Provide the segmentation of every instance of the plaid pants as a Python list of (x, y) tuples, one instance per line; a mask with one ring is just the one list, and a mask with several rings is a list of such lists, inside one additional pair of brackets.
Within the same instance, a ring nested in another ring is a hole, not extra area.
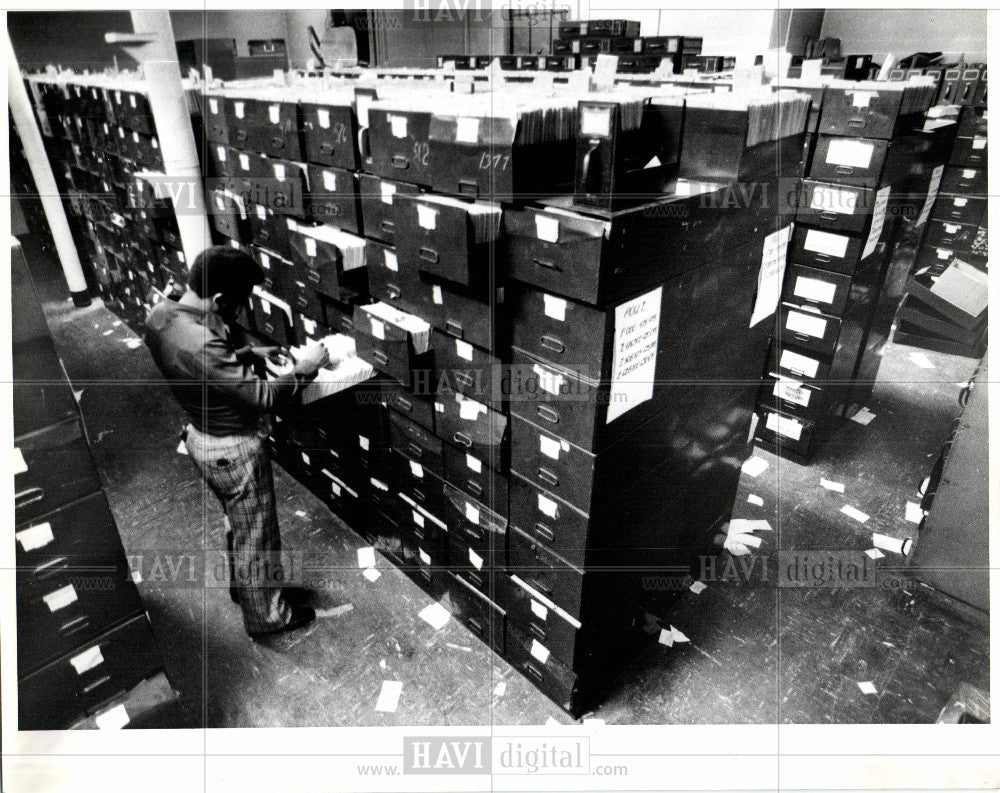
[(277, 519), (272, 466), (262, 433), (217, 437), (202, 433), (189, 424), (185, 431), (187, 449), (192, 460), (221, 503), (231, 530), (227, 534), (231, 575), (235, 573), (235, 584), (246, 630), (250, 632), (268, 632), (281, 628), (290, 621), (291, 611), (271, 573), (281, 562), (281, 543)]

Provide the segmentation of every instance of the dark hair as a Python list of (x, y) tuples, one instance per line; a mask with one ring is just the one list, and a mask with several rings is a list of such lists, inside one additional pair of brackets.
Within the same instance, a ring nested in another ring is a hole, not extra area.
[(250, 293), (253, 287), (264, 282), (264, 273), (260, 266), (251, 256), (236, 248), (225, 246), (212, 246), (197, 255), (190, 269), (188, 277), (188, 285), (201, 299), (220, 293), (227, 297), (241, 297)]

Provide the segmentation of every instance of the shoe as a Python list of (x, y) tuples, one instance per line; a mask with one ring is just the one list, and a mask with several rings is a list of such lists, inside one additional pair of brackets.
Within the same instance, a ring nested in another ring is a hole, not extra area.
[(291, 618), (287, 624), (275, 630), (258, 632), (248, 631), (248, 634), (254, 639), (266, 637), (295, 630), (308, 624), (314, 620), (316, 615), (315, 611), (312, 607), (304, 606), (291, 606)]
[(229, 585), (229, 594), (233, 603), (239, 603), (238, 592), (238, 588), (234, 582)]
[(302, 587), (294, 586), (292, 587), (284, 587), (282, 590), (282, 597), (291, 605), (307, 605), (316, 598), (316, 591)]

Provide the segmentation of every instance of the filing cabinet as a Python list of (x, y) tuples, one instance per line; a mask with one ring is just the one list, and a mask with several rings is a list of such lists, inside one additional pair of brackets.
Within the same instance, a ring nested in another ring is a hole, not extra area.
[(400, 494), (447, 524), (448, 520), (447, 514), (448, 504), (445, 493), (446, 485), (439, 475), (429, 469), (425, 470), (422, 464), (398, 453), (394, 455), (391, 463), (396, 471), (395, 478)]
[(414, 195), (419, 194), (419, 189), (416, 185), (364, 173), (358, 175), (364, 233), (368, 237), (391, 245), (395, 244), (395, 236), (397, 220), (397, 196)]
[(949, 164), (966, 168), (986, 168), (988, 163), (987, 137), (983, 136), (975, 137), (961, 137), (957, 138), (950, 157)]
[(837, 83), (827, 86), (823, 98), (822, 111), (818, 131), (822, 134), (875, 139), (891, 139), (901, 132), (910, 130), (922, 123), (924, 114), (931, 102), (932, 93), (927, 86), (888, 85), (865, 82), (847, 86)]
[(368, 108), (368, 134), (370, 138), (372, 159), (371, 170), (375, 175), (388, 179), (428, 187), (432, 186), (430, 126), (432, 113), (425, 111), (404, 111), (382, 106), (376, 102)]
[(374, 305), (383, 308), (379, 311), (370, 306), (356, 306), (354, 313), (354, 330), (358, 355), (389, 376), (412, 388), (433, 371), (429, 325), (418, 317), (395, 309), (383, 303)]
[(288, 237), (293, 256), (301, 279), (311, 285), (312, 289), (334, 300), (345, 302), (355, 302), (357, 298), (364, 298), (368, 292), (368, 276), (365, 266), (365, 242), (361, 238), (327, 225), (307, 225), (288, 220)]
[(308, 170), (307, 216), (315, 221), (332, 225), (354, 234), (362, 234), (361, 209), (358, 182), (358, 178), (353, 172), (335, 167), (310, 164)]
[(290, 346), (295, 343), (292, 333), (292, 311), (288, 303), (256, 286), (255, 290), (250, 299), (253, 327), (256, 332), (281, 346)]
[(954, 166), (950, 165), (945, 168), (939, 188), (940, 194), (954, 194), (978, 196), (985, 196), (987, 186), (987, 173), (985, 169)]
[(956, 251), (964, 251), (970, 248), (978, 231), (978, 225), (937, 220), (932, 219), (927, 226), (923, 244), (931, 246), (950, 249)]
[(467, 583), (452, 571), (447, 578), (447, 586), (450, 597), (450, 603), (453, 616), (478, 638), (489, 646), (497, 653), (503, 655), (505, 646), (505, 626), (506, 614), (502, 607), (490, 599), (488, 595)]
[(310, 163), (353, 171), (358, 170), (361, 166), (358, 148), (358, 124), (353, 108), (349, 102), (343, 100), (339, 102), (300, 101), (305, 159)]
[(457, 446), (452, 443), (443, 443), (442, 454), (444, 476), (450, 487), (460, 490), (479, 502), (502, 514), (508, 514), (509, 496), (508, 476), (490, 468), (487, 461), (463, 448)]
[(301, 160), (299, 110), (296, 102), (284, 100), (277, 96), (270, 98), (263, 93), (259, 96), (225, 96), (224, 109), (228, 143), (235, 147), (290, 160)]
[(934, 204), (931, 214), (932, 219), (964, 224), (978, 225), (985, 216), (987, 205), (985, 198), (954, 195), (939, 194)]

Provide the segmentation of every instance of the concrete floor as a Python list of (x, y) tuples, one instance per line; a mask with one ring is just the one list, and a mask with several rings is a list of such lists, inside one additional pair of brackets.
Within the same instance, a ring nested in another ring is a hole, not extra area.
[[(144, 348), (126, 346), (135, 335), (105, 308), (73, 309), (52, 260), (36, 254), (29, 258), (55, 340), (80, 399), (94, 454), (128, 554), (144, 556), (144, 580), (139, 586), (179, 701), (136, 726), (191, 727), (542, 724), (550, 717), (567, 724), (571, 719), (454, 621), (438, 632), (416, 616), (431, 599), (380, 556), (381, 578), (370, 584), (357, 568), (356, 550), (363, 542), (293, 478), (275, 470), (284, 547), (330, 572), (330, 586), (318, 594), (320, 607), (351, 604), (354, 610), (262, 644), (249, 640), (225, 589), (157, 578), (149, 563), (154, 554), (189, 554), (223, 547), (222, 511), (200, 484), (190, 460), (176, 452), (182, 416)], [(760, 581), (752, 568), (741, 582), (714, 581), (699, 595), (684, 591), (661, 618), (690, 637), (690, 643), (652, 646), (623, 670), (595, 715), (611, 724), (696, 723), (931, 723), (962, 680), (988, 690), (988, 635), (941, 608), (920, 585), (898, 588), (780, 589)], [(958, 415), (958, 383), (969, 379), (974, 361), (928, 352), (935, 369), (920, 369), (908, 359), (912, 348), (888, 346), (870, 408), (878, 417), (867, 427), (849, 421), (812, 466), (805, 467), (759, 451), (770, 467), (755, 479), (743, 474), (733, 516), (767, 519), (775, 531), (763, 533), (762, 547), (735, 562), (774, 563), (777, 550), (868, 549), (873, 531), (901, 538), (915, 533), (903, 516)], [(402, 680), (402, 696), (396, 713), (376, 713), (374, 707), (383, 680)], [(865, 526), (838, 512), (846, 502), (872, 516)], [(845, 484), (844, 495), (820, 487), (820, 477)], [(865, 695), (856, 684), (871, 680), (878, 694)], [(508, 684), (501, 697), (493, 693), (500, 680)], [(761, 507), (747, 502), (751, 493), (764, 501)]]

